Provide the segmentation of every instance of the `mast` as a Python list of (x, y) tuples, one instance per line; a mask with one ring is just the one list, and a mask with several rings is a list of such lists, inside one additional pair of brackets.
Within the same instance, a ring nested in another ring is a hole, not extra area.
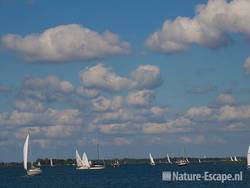
[(99, 144), (97, 144), (97, 158), (99, 162)]

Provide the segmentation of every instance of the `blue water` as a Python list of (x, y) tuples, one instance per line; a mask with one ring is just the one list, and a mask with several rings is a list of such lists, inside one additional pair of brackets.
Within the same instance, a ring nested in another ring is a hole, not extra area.
[[(26, 177), (24, 171), (21, 167), (17, 168), (0, 168), (0, 187), (22, 188), (71, 188), (138, 188), (204, 188), (250, 188), (250, 170), (246, 170), (246, 166), (238, 164), (222, 164), (203, 163), (201, 164), (191, 164), (185, 167), (179, 167), (175, 165), (158, 165), (154, 166), (144, 165), (124, 165), (119, 168), (107, 168), (103, 170), (97, 170), (85, 171), (75, 170), (73, 166), (57, 166), (52, 168), (50, 167), (42, 167), (43, 173), (41, 176), (33, 177)], [(243, 181), (239, 182), (228, 182), (224, 183), (218, 182), (206, 182), (202, 181), (188, 182), (166, 182), (162, 181), (162, 171), (174, 171), (192, 173), (202, 173), (206, 171), (217, 173), (236, 173), (243, 172)]]

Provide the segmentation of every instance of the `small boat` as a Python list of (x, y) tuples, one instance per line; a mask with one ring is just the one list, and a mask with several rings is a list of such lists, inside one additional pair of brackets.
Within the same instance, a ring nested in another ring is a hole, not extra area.
[(169, 164), (173, 164), (172, 163), (170, 159), (169, 154), (167, 154), (167, 161)]
[(201, 161), (202, 160), (198, 159), (198, 162), (201, 163)]
[(178, 166), (185, 166), (189, 164), (189, 162), (185, 159), (180, 159), (182, 160), (177, 160), (176, 163)]
[[(183, 157), (182, 159), (176, 161), (176, 164), (179, 166), (185, 166), (189, 164), (189, 161), (187, 157)], [(186, 156), (186, 154), (185, 147), (183, 151), (184, 151), (184, 156)]]
[(111, 165), (112, 167), (116, 168), (120, 166), (119, 160), (116, 160), (112, 162)]
[(84, 151), (82, 158), (80, 156), (77, 150), (76, 151), (76, 161), (77, 165), (76, 169), (79, 170), (95, 170), (104, 169), (105, 167), (105, 165), (99, 164), (92, 164), (92, 162), (88, 160), (87, 154)]
[(50, 166), (53, 167), (54, 167), (52, 157), (50, 160)]
[(151, 154), (152, 153), (149, 153), (150, 165), (155, 166), (155, 163), (153, 158)]
[(33, 162), (31, 162), (31, 166), (28, 170), (28, 155), (30, 152), (29, 147), (30, 133), (28, 132), (24, 145), (23, 150), (23, 155), (24, 165), (24, 169), (25, 169), (28, 176), (32, 176), (39, 175), (43, 172), (42, 171), (39, 167), (35, 167), (33, 164)]
[(79, 170), (89, 169), (89, 166), (88, 165), (86, 166), (80, 156), (77, 149), (76, 150), (76, 169)]
[(248, 149), (247, 160), (247, 168), (250, 169), (250, 145)]
[(41, 167), (41, 164), (39, 160), (38, 165), (38, 167)]

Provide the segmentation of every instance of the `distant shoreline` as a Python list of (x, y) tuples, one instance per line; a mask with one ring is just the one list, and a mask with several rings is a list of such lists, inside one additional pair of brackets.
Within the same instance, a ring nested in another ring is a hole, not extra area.
[[(189, 158), (189, 161), (192, 163), (199, 163), (199, 159), (200, 159), (202, 163), (220, 162), (229, 163), (237, 163), (241, 164), (242, 163), (246, 163), (246, 157), (238, 157), (239, 162), (230, 161), (230, 159), (228, 158)], [(149, 163), (149, 159), (143, 159), (127, 158), (119, 159), (115, 158), (113, 159), (109, 159), (99, 160), (102, 161), (108, 166), (115, 160), (119, 160), (120, 164), (124, 165), (125, 164), (147, 164)], [(74, 159), (68, 158), (70, 159), (53, 159), (53, 164), (56, 165), (60, 166), (61, 165), (72, 165), (76, 163), (75, 159)], [(22, 166), (23, 163), (21, 162), (0, 162), (0, 168), (3, 167), (13, 167)], [(39, 158), (33, 163), (35, 164), (41, 163), (41, 166), (49, 166), (50, 164), (50, 159), (46, 158), (45, 159), (41, 159)], [(167, 163), (167, 159), (165, 158), (156, 158), (155, 161), (158, 164), (165, 164)], [(181, 157), (171, 157), (172, 160), (175, 161), (179, 159), (181, 159)], [(91, 161), (98, 162), (95, 159)]]

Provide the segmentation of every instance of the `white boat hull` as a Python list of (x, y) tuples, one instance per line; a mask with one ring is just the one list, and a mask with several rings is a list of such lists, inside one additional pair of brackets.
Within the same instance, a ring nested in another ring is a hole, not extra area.
[(98, 170), (103, 169), (106, 167), (102, 165), (94, 165), (96, 166), (86, 167), (84, 166), (80, 167), (75, 168), (78, 170)]
[(92, 170), (97, 170), (104, 169), (106, 167), (102, 165), (96, 165), (89, 168)]
[(27, 170), (27, 174), (28, 176), (32, 176), (41, 175), (42, 171), (40, 168), (33, 168), (35, 169), (31, 169)]
[(88, 170), (90, 168), (83, 166), (75, 168), (78, 170)]

